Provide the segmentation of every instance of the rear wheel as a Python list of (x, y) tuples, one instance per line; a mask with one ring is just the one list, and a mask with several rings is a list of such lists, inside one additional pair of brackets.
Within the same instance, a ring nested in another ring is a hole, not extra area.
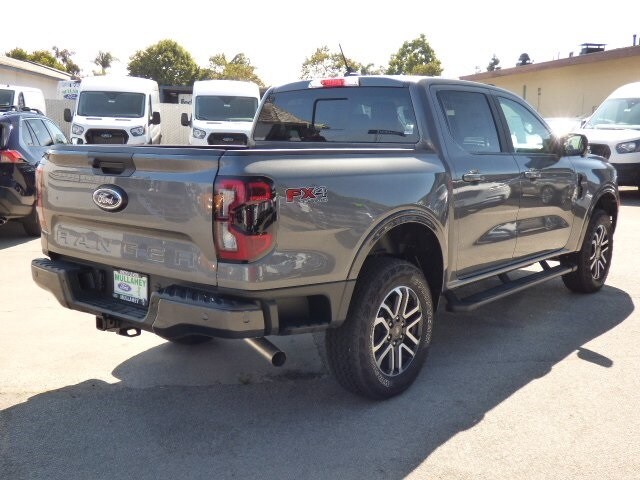
[(41, 229), (39, 220), (35, 206), (29, 215), (21, 220), (21, 222), (26, 233), (30, 236), (37, 237), (41, 235)]
[(358, 280), (347, 319), (340, 328), (326, 330), (327, 361), (331, 371), (342, 386), (355, 393), (373, 399), (385, 399), (401, 393), (411, 385), (417, 376), (426, 358), (430, 342), (433, 323), (433, 305), (428, 285), (421, 271), (411, 263), (393, 258), (373, 258), (366, 263)]
[(601, 289), (605, 282), (609, 272), (613, 248), (613, 241), (611, 220), (608, 214), (602, 210), (595, 210), (592, 216), (580, 251), (572, 255), (569, 260), (577, 265), (577, 270), (562, 277), (565, 286), (574, 292), (585, 293), (592, 293)]

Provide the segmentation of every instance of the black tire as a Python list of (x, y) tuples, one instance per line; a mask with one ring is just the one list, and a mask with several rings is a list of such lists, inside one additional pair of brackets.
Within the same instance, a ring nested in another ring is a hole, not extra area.
[(187, 336), (172, 338), (168, 338), (167, 340), (173, 343), (181, 345), (197, 345), (209, 342), (213, 339), (207, 336), (199, 335), (187, 335)]
[(401, 393), (412, 384), (420, 371), (427, 355), (433, 329), (433, 305), (428, 285), (421, 271), (411, 263), (393, 258), (372, 258), (366, 262), (358, 279), (346, 321), (338, 328), (326, 330), (327, 363), (338, 382), (349, 391), (373, 399), (386, 399)]
[(577, 265), (577, 270), (562, 277), (565, 286), (572, 291), (580, 293), (592, 293), (601, 289), (605, 282), (609, 272), (613, 249), (613, 240), (611, 220), (607, 213), (602, 210), (595, 210), (592, 216), (580, 251), (568, 257), (568, 263)]
[(21, 222), (25, 231), (29, 236), (38, 237), (41, 235), (41, 229), (39, 219), (35, 207), (34, 207), (31, 212), (28, 216), (21, 219)]

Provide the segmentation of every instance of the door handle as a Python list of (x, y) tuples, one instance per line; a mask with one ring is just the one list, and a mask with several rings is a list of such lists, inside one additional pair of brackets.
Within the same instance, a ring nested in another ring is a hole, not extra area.
[(462, 175), (462, 180), (466, 182), (476, 182), (483, 181), (485, 180), (485, 176), (477, 171), (471, 171)]
[(524, 176), (529, 179), (536, 179), (541, 178), (541, 174), (540, 170), (539, 170), (531, 169), (533, 170), (528, 170), (524, 172)]

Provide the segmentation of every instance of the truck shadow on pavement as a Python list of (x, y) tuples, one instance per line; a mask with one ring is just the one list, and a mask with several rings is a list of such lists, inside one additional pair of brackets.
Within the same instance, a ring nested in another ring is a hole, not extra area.
[[(369, 402), (343, 391), (322, 368), (301, 368), (298, 375), (286, 374), (251, 380), (236, 357), (255, 354), (220, 342), (191, 348), (162, 344), (113, 367), (119, 383), (109, 384), (96, 379), (34, 396), (26, 402), (0, 412), (0, 469), (6, 478), (88, 479), (117, 478), (154, 479), (219, 478), (404, 478), (454, 436), (482, 422), (484, 415), (534, 380), (547, 375), (556, 364), (566, 358), (609, 370), (617, 359), (583, 346), (623, 322), (635, 308), (626, 292), (608, 286), (596, 295), (570, 294), (558, 280), (468, 314), (451, 315), (440, 309), (430, 356), (414, 386), (402, 395), (384, 402)], [(208, 373), (211, 369), (226, 370), (236, 382), (210, 384)], [(181, 371), (189, 386), (174, 383)]]

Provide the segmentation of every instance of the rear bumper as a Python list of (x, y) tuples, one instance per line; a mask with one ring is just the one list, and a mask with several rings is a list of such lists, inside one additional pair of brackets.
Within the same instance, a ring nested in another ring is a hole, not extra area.
[(271, 335), (282, 335), (322, 330), (330, 326), (338, 326), (345, 318), (356, 281), (348, 281), (329, 284), (309, 285), (285, 289), (262, 291), (243, 291), (237, 290), (221, 292), (204, 286), (200, 289), (184, 285), (169, 285), (151, 292), (148, 307), (142, 307), (112, 298), (93, 267), (68, 261), (40, 258), (32, 261), (32, 279), (42, 288), (52, 293), (63, 307), (96, 315), (101, 318), (99, 325), (109, 325), (108, 330), (119, 330), (133, 327), (154, 333), (166, 338), (177, 338), (189, 335), (198, 335), (227, 338), (255, 338)]
[(47, 259), (34, 259), (32, 263), (32, 277), (40, 287), (52, 293), (63, 307), (90, 313), (110, 320), (115, 329), (132, 327), (151, 332), (167, 338), (196, 334), (216, 337), (235, 338), (251, 338), (265, 336), (265, 314), (259, 302), (242, 301), (214, 297), (204, 292), (178, 287), (151, 292), (148, 308), (142, 308), (100, 295), (92, 287), (91, 270), (87, 267), (62, 261), (54, 261)]

